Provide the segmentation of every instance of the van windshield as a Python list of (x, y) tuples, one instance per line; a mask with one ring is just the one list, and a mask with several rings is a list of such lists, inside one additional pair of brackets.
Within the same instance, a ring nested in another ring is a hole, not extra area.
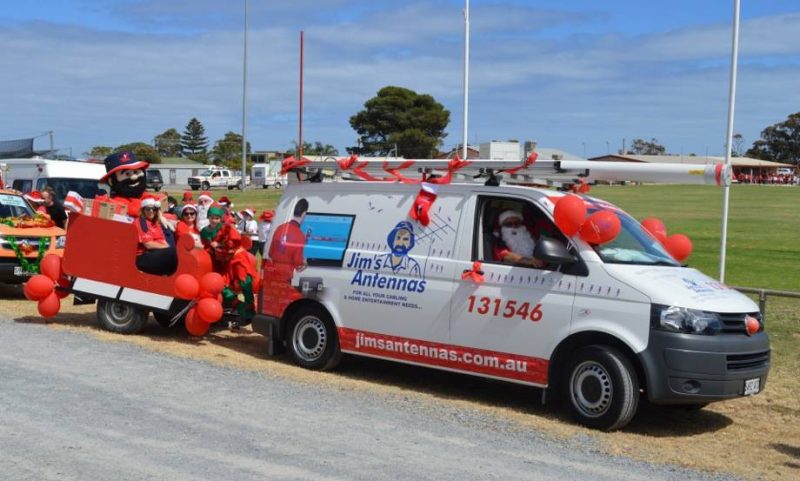
[(13, 218), (25, 216), (33, 217), (35, 213), (26, 201), (20, 195), (0, 194), (0, 218)]
[[(622, 211), (615, 211), (621, 222), (621, 229), (619, 235), (614, 241), (600, 245), (593, 245), (594, 249), (604, 262), (618, 264), (662, 265), (671, 266), (681, 266), (666, 251), (663, 246), (643, 229), (640, 223)], [(589, 209), (590, 214), (598, 209)]]
[(37, 190), (43, 190), (47, 186), (51, 186), (55, 190), (57, 198), (63, 201), (69, 191), (77, 192), (82, 198), (93, 198), (98, 194), (106, 192), (107, 186), (98, 182), (97, 180), (89, 179), (67, 178), (48, 178), (44, 179), (39, 179), (37, 183)]

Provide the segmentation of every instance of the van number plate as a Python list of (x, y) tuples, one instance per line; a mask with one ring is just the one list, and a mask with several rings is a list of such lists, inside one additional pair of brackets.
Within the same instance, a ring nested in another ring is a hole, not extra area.
[(13, 271), (15, 276), (26, 276), (24, 277), (32, 276), (33, 274), (29, 272), (24, 270), (21, 266), (14, 266), (14, 271)]
[(749, 379), (745, 380), (744, 387), (744, 395), (747, 396), (757, 394), (760, 390), (760, 378)]

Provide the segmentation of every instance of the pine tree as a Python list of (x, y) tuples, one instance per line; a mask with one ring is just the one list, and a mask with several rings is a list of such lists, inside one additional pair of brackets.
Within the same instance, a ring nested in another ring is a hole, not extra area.
[(199, 158), (204, 160), (207, 155), (208, 139), (205, 135), (205, 130), (201, 122), (195, 118), (192, 118), (187, 125), (181, 138), (181, 152), (185, 157), (194, 158)]

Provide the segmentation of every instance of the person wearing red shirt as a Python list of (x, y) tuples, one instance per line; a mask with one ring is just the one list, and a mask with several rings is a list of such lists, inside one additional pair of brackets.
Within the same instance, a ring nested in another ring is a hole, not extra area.
[(306, 242), (306, 236), (300, 228), (309, 206), (308, 201), (304, 198), (299, 200), (293, 211), (294, 216), (292, 220), (276, 227), (268, 253), (269, 259), (274, 263), (278, 279), (291, 283), (294, 271), (302, 272), (307, 266), (303, 253)]
[(198, 230), (196, 221), (197, 217), (197, 209), (195, 205), (191, 203), (183, 204), (180, 211), (180, 220), (177, 224), (175, 233), (176, 243), (185, 235), (190, 235), (193, 239), (196, 248), (203, 248), (202, 244), (200, 240), (200, 231)]
[(134, 224), (137, 230), (138, 238), (136, 265), (139, 270), (146, 273), (157, 275), (168, 275), (174, 273), (177, 268), (177, 255), (174, 245), (173, 232), (163, 226), (160, 216), (160, 204), (155, 198), (146, 198), (141, 201), (140, 216)]

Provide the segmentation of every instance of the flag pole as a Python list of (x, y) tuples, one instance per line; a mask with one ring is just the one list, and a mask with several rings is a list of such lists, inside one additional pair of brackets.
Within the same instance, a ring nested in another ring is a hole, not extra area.
[(465, 24), (465, 38), (464, 61), (464, 75), (463, 84), (464, 88), (463, 99), (463, 121), (462, 144), (462, 159), (468, 159), (468, 148), (467, 144), (468, 130), (468, 107), (469, 85), (469, 57), (470, 37), (469, 0), (465, 0), (466, 3), (464, 12)]
[(303, 85), (304, 51), (304, 32), (300, 31), (300, 57), (299, 100), (299, 124), (298, 147), (298, 159), (302, 159), (303, 155), (303, 138), (302, 134), (303, 120)]
[[(730, 76), (727, 131), (725, 159), (725, 168), (728, 169), (731, 163), (733, 130), (734, 126), (735, 100), (737, 72), (739, 31), (740, 21), (740, 0), (734, 0), (733, 32)], [(720, 282), (725, 282), (726, 250), (730, 193), (730, 183), (724, 186), (723, 197), (722, 227), (720, 247), (720, 259), (719, 278)]]
[(244, 37), (243, 60), (243, 90), (242, 113), (242, 162), (241, 191), (245, 191), (247, 186), (247, 154), (246, 150), (247, 142), (246, 126), (247, 104), (246, 100), (247, 86), (247, 26), (248, 0), (244, 0)]

